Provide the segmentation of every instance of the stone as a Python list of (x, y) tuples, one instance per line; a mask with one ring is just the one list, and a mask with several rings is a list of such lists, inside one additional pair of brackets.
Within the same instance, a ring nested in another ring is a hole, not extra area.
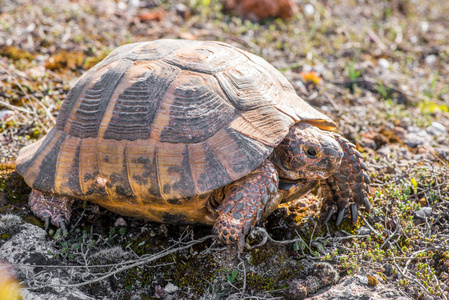
[(316, 264), (312, 274), (321, 280), (321, 285), (325, 286), (338, 282), (339, 278), (339, 274), (338, 273), (333, 266), (328, 263), (324, 262)]
[(383, 68), (386, 69), (387, 69), (391, 66), (390, 65), (389, 61), (384, 58), (380, 58), (378, 61), (378, 65)]
[(165, 293), (170, 294), (176, 293), (179, 289), (178, 287), (171, 283), (170, 283), (166, 285), (164, 289)]
[(307, 288), (306, 283), (304, 280), (300, 279), (292, 279), (289, 283), (288, 293), (287, 295), (287, 299), (303, 299), (308, 296), (307, 295)]
[(298, 7), (295, 1), (291, 0), (226, 0), (225, 5), (226, 9), (233, 10), (235, 11), (237, 15), (245, 19), (248, 19), (252, 21), (257, 22), (270, 17), (279, 17), (283, 19), (288, 19), (295, 15), (298, 11)]
[[(395, 289), (393, 285), (385, 285), (380, 283), (373, 287), (369, 286), (367, 277), (364, 275), (356, 275), (354, 276), (346, 277), (337, 284), (326, 290), (323, 289), (318, 291), (318, 293), (307, 299), (312, 300), (357, 300), (361, 299), (380, 300), (394, 299), (395, 300), (400, 296), (399, 292)], [(360, 279), (364, 278), (366, 279), (361, 281)]]
[(408, 146), (412, 148), (416, 148), (420, 146), (427, 145), (429, 144), (432, 139), (432, 137), (426, 130), (415, 127), (411, 127), (406, 135), (404, 143)]
[(447, 134), (447, 130), (445, 126), (440, 123), (434, 121), (434, 122), (430, 123), (432, 124), (426, 128), (426, 131), (430, 134), (434, 136), (445, 135)]
[[(28, 223), (24, 223), (19, 216), (5, 214), (0, 217), (0, 233), (7, 232), (12, 236), (8, 239), (0, 239), (0, 261), (15, 265), (16, 275), (20, 281), (36, 272), (41, 268), (21, 268), (17, 265), (59, 265), (62, 263), (50, 254), (53, 250), (51, 242), (46, 240), (46, 233), (42, 228)], [(87, 300), (94, 299), (86, 295), (76, 288), (60, 287), (64, 284), (67, 284), (70, 276), (64, 268), (55, 268), (55, 272), (59, 272), (48, 283), (57, 287), (49, 287), (43, 292), (39, 292), (26, 289), (21, 289), (22, 299), (27, 300), (53, 300), (74, 299)]]
[(431, 216), (432, 212), (432, 208), (430, 207), (423, 207), (417, 211), (414, 212), (415, 217), (422, 219), (425, 219)]

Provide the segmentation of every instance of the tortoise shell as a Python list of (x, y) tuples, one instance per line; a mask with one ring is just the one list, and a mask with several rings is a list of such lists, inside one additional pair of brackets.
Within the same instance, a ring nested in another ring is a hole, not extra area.
[(163, 221), (163, 213), (169, 211), (174, 215), (189, 216), (187, 221), (202, 221), (207, 194), (244, 176), (259, 166), (282, 140), (295, 122), (306, 121), (322, 129), (335, 129), (333, 121), (314, 109), (298, 96), (286, 78), (262, 58), (224, 43), (216, 42), (173, 40), (158, 40), (121, 46), (81, 77), (69, 93), (60, 109), (56, 124), (44, 138), (20, 150), (16, 168), (30, 186), (39, 191), (91, 201), (124, 215), (139, 216), (150, 220)]

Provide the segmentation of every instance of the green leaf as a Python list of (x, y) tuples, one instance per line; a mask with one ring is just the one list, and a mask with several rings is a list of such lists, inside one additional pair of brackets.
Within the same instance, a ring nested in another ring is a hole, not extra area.
[(232, 275), (227, 274), (228, 281), (231, 283), (235, 280), (238, 274), (238, 270), (236, 269), (234, 269), (231, 274)]
[(294, 251), (299, 251), (300, 247), (299, 248), (299, 243), (300, 242), (296, 241), (293, 246)]

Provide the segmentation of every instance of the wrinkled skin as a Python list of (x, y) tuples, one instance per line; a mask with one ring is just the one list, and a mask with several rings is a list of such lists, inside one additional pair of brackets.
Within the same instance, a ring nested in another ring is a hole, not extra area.
[[(352, 221), (357, 220), (358, 209), (362, 204), (369, 209), (369, 203), (366, 195), (369, 182), (369, 178), (363, 170), (364, 166), (361, 160), (361, 156), (347, 140), (333, 133), (321, 130), (307, 123), (301, 122), (292, 126), (287, 136), (261, 165), (249, 174), (233, 182), (211, 194), (209, 198), (207, 207), (217, 218), (212, 231), (218, 236), (219, 240), (227, 244), (236, 245), (241, 252), (245, 243), (245, 237), (258, 222), (272, 213), (277, 207), (279, 203), (293, 200), (307, 193), (319, 183), (323, 186), (325, 193), (326, 207), (328, 211), (325, 222), (328, 222), (336, 211), (338, 226), (341, 222), (348, 205), (352, 215)], [(72, 202), (65, 197), (33, 191), (30, 197), (30, 208), (38, 216), (45, 220), (47, 227), (50, 221), (57, 226), (65, 227), (70, 217), (70, 206)]]

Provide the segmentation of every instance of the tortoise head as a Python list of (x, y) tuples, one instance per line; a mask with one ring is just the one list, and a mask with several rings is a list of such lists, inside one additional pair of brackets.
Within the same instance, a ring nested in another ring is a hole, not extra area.
[(334, 138), (332, 133), (322, 130), (314, 126), (304, 122), (299, 122), (291, 127), (289, 132), (285, 138), (274, 150), (271, 156), (272, 161), (278, 170), (280, 177), (293, 180), (301, 179), (316, 180), (326, 179), (338, 170), (340, 166), (343, 155), (343, 151), (340, 145)]

